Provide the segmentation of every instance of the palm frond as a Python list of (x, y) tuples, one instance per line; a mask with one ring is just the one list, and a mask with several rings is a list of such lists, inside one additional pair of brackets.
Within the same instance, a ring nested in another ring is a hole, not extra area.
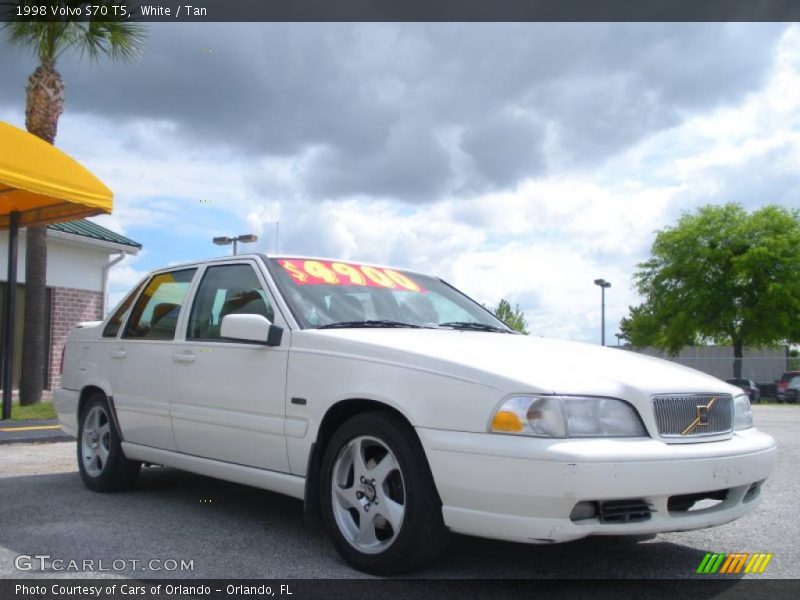
[(74, 46), (89, 57), (96, 60), (105, 55), (115, 61), (128, 62), (139, 58), (144, 48), (145, 30), (143, 24), (127, 21), (98, 21), (92, 20), (84, 24), (79, 38)]
[(5, 23), (3, 27), (7, 34), (8, 41), (11, 45), (21, 47), (29, 50), (42, 61), (54, 58), (54, 51), (52, 46), (53, 38), (53, 30), (61, 23), (50, 23), (39, 21), (14, 21)]
[[(40, 20), (35, 18), (17, 21), (10, 21), (2, 25), (10, 44), (31, 50), (42, 62), (54, 61), (67, 51), (77, 51), (95, 60), (108, 56), (111, 60), (128, 62), (139, 57), (143, 51), (146, 34), (144, 25), (130, 20), (99, 20), (110, 18), (101, 16), (103, 11), (98, 11), (97, 19), (78, 20), (74, 17), (67, 17), (61, 20)], [(73, 6), (86, 5), (85, 0), (37, 0), (36, 5), (57, 6)], [(107, 15), (113, 15), (114, 0), (94, 0), (93, 5), (107, 7)], [(16, 4), (31, 4), (30, 0), (17, 0)]]

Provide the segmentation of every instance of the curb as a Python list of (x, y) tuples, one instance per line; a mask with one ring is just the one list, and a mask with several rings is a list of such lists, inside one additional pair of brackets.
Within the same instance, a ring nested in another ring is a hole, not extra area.
[(51, 420), (27, 421), (4, 421), (0, 422), (0, 445), (15, 443), (45, 443), (67, 441), (75, 438), (65, 433), (60, 427), (57, 419), (49, 419)]
[(34, 437), (4, 438), (0, 439), (0, 446), (12, 444), (32, 444), (37, 443), (42, 444), (60, 442), (73, 441), (77, 438), (61, 432), (53, 435), (40, 437)]

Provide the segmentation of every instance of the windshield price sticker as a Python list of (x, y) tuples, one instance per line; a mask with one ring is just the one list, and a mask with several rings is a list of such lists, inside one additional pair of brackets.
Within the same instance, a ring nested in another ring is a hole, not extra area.
[(424, 292), (423, 288), (403, 273), (390, 269), (348, 263), (310, 260), (279, 259), (279, 263), (290, 275), (297, 285), (353, 285), (394, 289), (401, 291)]

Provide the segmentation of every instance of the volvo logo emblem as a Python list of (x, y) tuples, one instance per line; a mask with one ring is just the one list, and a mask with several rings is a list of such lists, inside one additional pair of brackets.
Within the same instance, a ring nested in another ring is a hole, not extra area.
[(360, 490), (369, 503), (374, 502), (376, 495), (376, 491), (374, 487), (368, 483), (361, 483)]
[(714, 397), (705, 405), (696, 405), (696, 417), (683, 431), (680, 435), (685, 436), (691, 434), (699, 427), (708, 426), (709, 422), (709, 415), (718, 398)]

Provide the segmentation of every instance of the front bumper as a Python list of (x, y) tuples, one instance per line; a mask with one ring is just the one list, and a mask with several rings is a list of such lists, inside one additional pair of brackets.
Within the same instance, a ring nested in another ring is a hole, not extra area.
[[(768, 477), (775, 463), (777, 446), (771, 437), (754, 429), (736, 432), (730, 440), (687, 444), (668, 444), (652, 439), (615, 439), (553, 440), (508, 435), (467, 433), (418, 428), (418, 432), (430, 464), (442, 502), (445, 523), (453, 531), (490, 538), (533, 543), (562, 542), (597, 534), (610, 535), (633, 535), (704, 528), (732, 521), (758, 505), (761, 490), (755, 485)], [(609, 523), (597, 518), (573, 520), (570, 515), (578, 502), (601, 502), (633, 499), (644, 501), (651, 511), (648, 519), (635, 522)], [(725, 490), (725, 498), (712, 507), (695, 510), (668, 510), (670, 497)]]

